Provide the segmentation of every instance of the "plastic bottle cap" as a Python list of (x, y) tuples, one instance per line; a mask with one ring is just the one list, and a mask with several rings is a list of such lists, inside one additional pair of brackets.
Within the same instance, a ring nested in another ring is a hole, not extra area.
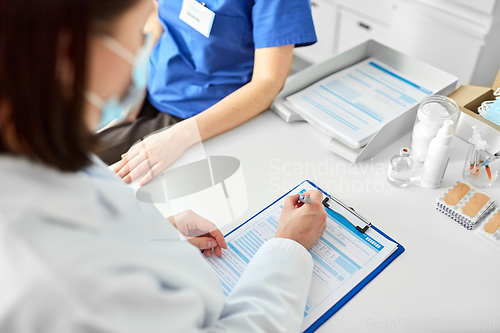
[(441, 129), (439, 130), (438, 135), (441, 136), (452, 136), (453, 134), (453, 126), (454, 122), (451, 120), (445, 120), (443, 125)]

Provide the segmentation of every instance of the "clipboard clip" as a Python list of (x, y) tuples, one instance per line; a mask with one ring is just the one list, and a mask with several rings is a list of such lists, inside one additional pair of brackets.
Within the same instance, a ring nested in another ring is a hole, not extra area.
[(330, 206), (331, 206), (329, 201), (331, 200), (333, 201), (355, 217), (355, 219), (347, 218), (342, 212), (336, 211), (335, 212), (342, 215), (345, 219), (355, 227), (360, 233), (364, 233), (371, 227), (371, 223), (361, 216), (355, 212), (354, 208), (348, 206), (333, 197), (325, 197), (322, 202), (325, 207), (331, 209)]

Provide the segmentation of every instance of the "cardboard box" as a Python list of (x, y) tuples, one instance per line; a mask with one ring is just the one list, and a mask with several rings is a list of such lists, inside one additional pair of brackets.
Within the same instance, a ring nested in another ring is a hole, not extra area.
[[(368, 58), (372, 57), (413, 78), (433, 89), (438, 95), (448, 95), (456, 89), (458, 78), (419, 60), (415, 59), (373, 40), (370, 40), (324, 61), (306, 68), (288, 78), (283, 89), (273, 102), (271, 109), (288, 122), (297, 121), (304, 121), (302, 117), (286, 106), (286, 97), (293, 94), (318, 81), (332, 74), (362, 61)], [(352, 149), (332, 137), (328, 145), (328, 149), (349, 161), (354, 163), (366, 160), (409, 132), (413, 127), (418, 108), (418, 104), (404, 112), (381, 128), (366, 146), (360, 148)]]
[(448, 96), (457, 103), (461, 112), (457, 125), (456, 132), (456, 136), (468, 142), (472, 134), (472, 126), (476, 126), (489, 145), (488, 152), (492, 154), (500, 151), (500, 126), (482, 117), (477, 111), (482, 102), (495, 99), (494, 93), (500, 86), (500, 70), (492, 87), (469, 86), (469, 85), (462, 86)]

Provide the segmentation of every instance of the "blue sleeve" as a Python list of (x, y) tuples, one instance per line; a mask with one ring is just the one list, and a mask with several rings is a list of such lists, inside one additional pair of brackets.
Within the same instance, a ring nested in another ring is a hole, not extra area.
[(297, 46), (306, 46), (315, 43), (317, 40), (311, 13), (310, 0), (255, 0), (252, 12), (253, 32), (255, 48), (263, 48), (294, 44)]

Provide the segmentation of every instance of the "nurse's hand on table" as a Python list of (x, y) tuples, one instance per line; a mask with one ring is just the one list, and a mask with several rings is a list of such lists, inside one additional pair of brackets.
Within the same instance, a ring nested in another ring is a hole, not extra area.
[(146, 184), (166, 169), (182, 155), (186, 149), (200, 141), (200, 137), (195, 120), (191, 118), (180, 122), (173, 126), (160, 132), (149, 135), (140, 142), (131, 147), (128, 152), (122, 155), (122, 160), (117, 163), (113, 170), (118, 175), (128, 184), (140, 176), (142, 176), (138, 184), (142, 186)]
[(278, 224), (276, 235), (277, 238), (286, 238), (294, 240), (305, 247), (308, 250), (322, 237), (327, 225), (326, 220), (327, 214), (322, 202), (323, 197), (321, 192), (317, 190), (313, 190), (303, 193), (302, 195), (311, 197), (312, 202), (308, 204), (298, 203), (299, 194), (293, 195), (286, 198)]
[(187, 239), (190, 243), (202, 250), (207, 257), (211, 257), (212, 249), (216, 256), (221, 257), (222, 253), (222, 248), (227, 250), (227, 245), (221, 232), (217, 227), (217, 226), (208, 220), (198, 215), (192, 211), (188, 210), (170, 217), (166, 219), (177, 228)]

